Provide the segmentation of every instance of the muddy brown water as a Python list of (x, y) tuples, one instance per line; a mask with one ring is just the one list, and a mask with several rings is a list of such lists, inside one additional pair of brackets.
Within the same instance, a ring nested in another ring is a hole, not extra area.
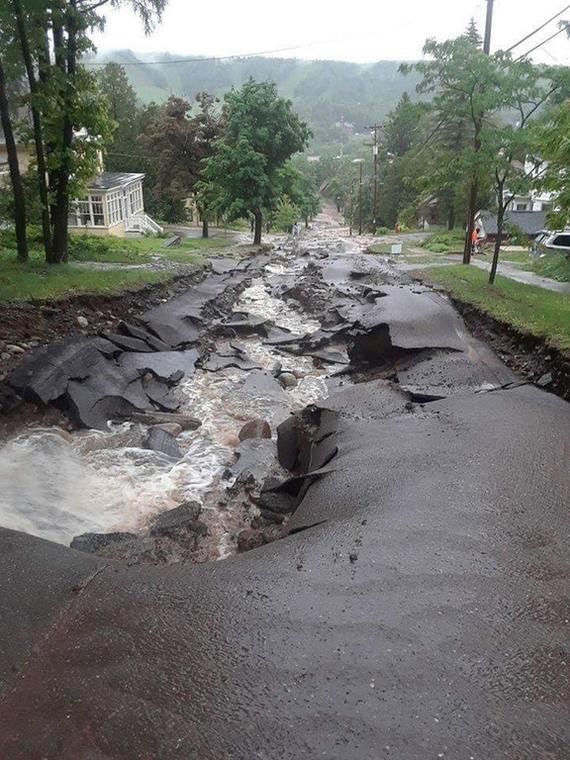
[[(145, 531), (153, 517), (187, 500), (201, 502), (204, 518), (210, 529), (210, 556), (224, 557), (234, 549), (236, 531), (243, 517), (219, 509), (220, 496), (233, 482), (221, 479), (225, 469), (235, 461), (239, 430), (249, 419), (262, 418), (269, 422), (275, 438), (276, 428), (290, 413), (328, 396), (327, 378), (340, 369), (338, 365), (321, 365), (310, 356), (297, 356), (264, 344), (261, 336), (253, 335), (239, 341), (252, 363), (269, 372), (279, 363), (283, 372), (294, 372), (300, 378), (296, 387), (284, 389), (277, 403), (274, 395), (252, 394), (245, 384), (248, 372), (233, 368), (212, 372), (199, 369), (190, 377), (181, 381), (175, 392), (182, 411), (200, 419), (203, 425), (196, 431), (183, 432), (177, 440), (183, 456), (177, 461), (142, 447), (145, 426), (132, 423), (109, 423), (107, 431), (79, 430), (70, 433), (58, 427), (42, 427), (35, 424), (26, 425), (0, 448), (0, 525), (68, 545), (77, 534), (121, 531), (137, 533)], [(274, 261), (257, 274), (234, 305), (234, 310), (249, 312), (297, 334), (311, 333), (321, 328), (319, 321), (303, 310), (298, 303), (272, 294), (272, 282), (294, 283), (307, 265), (307, 257), (301, 258), (291, 248), (278, 251)], [(317, 238), (312, 244), (321, 249), (323, 242)]]

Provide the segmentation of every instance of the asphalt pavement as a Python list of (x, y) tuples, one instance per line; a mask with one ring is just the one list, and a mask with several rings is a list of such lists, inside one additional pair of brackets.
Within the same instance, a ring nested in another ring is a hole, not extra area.
[[(399, 760), (565, 760), (569, 755), (568, 708), (568, 495), (570, 491), (570, 407), (566, 402), (531, 385), (521, 384), (487, 347), (472, 338), (448, 301), (418, 286), (395, 282), (365, 315), (365, 331), (387, 323), (398, 364), (399, 384), (378, 377), (345, 389), (318, 404), (312, 442), (313, 481), (292, 520), (288, 538), (218, 563), (157, 567), (105, 561), (20, 533), (0, 530), (0, 757), (4, 760), (245, 760), (262, 759)], [(318, 262), (325, 278), (346, 289), (355, 285), (354, 254), (341, 250)], [(378, 281), (371, 261), (364, 256), (357, 282)]]

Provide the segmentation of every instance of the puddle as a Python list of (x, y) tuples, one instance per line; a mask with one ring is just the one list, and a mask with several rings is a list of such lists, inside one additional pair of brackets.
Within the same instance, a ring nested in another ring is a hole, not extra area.
[[(328, 396), (326, 378), (338, 368), (317, 368), (312, 358), (292, 355), (264, 345), (259, 335), (238, 339), (251, 360), (270, 372), (279, 361), (284, 371), (294, 371), (301, 376), (297, 386), (283, 391), (277, 404), (274, 396), (252, 395), (244, 385), (249, 373), (234, 369), (222, 370), (216, 373), (197, 370), (191, 378), (181, 381), (175, 391), (181, 404), (180, 410), (200, 419), (203, 426), (196, 431), (184, 433), (177, 439), (184, 457), (174, 463), (163, 455), (140, 448), (144, 429), (136, 424), (110, 425), (109, 432), (81, 431), (69, 434), (53, 429), (29, 429), (0, 448), (0, 523), (5, 527), (25, 532), (59, 543), (69, 544), (73, 537), (86, 532), (137, 531), (143, 530), (152, 517), (187, 500), (199, 501), (210, 516), (221, 557), (228, 553), (227, 534), (232, 520), (220, 515), (219, 526), (215, 527), (217, 506), (222, 490), (228, 485), (220, 479), (225, 467), (234, 461), (239, 431), (245, 422), (255, 417), (267, 419), (273, 429), (294, 410)], [(307, 259), (286, 264), (273, 263), (244, 292), (233, 308), (253, 313), (299, 335), (320, 329), (320, 323), (302, 312), (295, 305), (271, 294), (268, 280), (276, 276), (293, 281), (306, 265)]]

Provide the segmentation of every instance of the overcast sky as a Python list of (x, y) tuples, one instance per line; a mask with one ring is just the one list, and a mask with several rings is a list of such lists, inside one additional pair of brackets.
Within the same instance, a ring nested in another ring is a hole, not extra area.
[[(281, 57), (291, 57), (367, 62), (385, 59), (412, 59), (420, 57), (424, 40), (431, 36), (443, 39), (459, 35), (473, 15), (483, 30), (486, 5), (485, 0), (352, 0), (343, 3), (332, 0), (291, 0), (281, 3), (270, 0), (215, 0), (208, 2), (189, 0), (170, 0), (162, 22), (150, 37), (146, 37), (130, 11), (108, 11), (106, 31), (95, 38), (100, 51), (129, 48), (138, 52), (168, 52), (189, 56), (247, 54), (293, 48), (275, 54)], [(493, 42), (493, 49), (508, 47), (565, 6), (564, 0), (496, 0)], [(570, 40), (562, 35), (534, 55), (536, 61), (570, 64)], [(520, 49), (521, 53), (556, 32), (554, 23)], [(564, 16), (570, 18), (570, 10)]]

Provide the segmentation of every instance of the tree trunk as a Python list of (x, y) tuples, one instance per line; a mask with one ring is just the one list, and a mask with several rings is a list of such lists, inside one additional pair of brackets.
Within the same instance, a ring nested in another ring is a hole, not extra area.
[(57, 179), (55, 204), (52, 210), (53, 236), (53, 248), (52, 257), (53, 263), (59, 263), (67, 260), (69, 202), (69, 180), (71, 169), (71, 162), (70, 157), (73, 139), (73, 124), (71, 115), (77, 59), (77, 37), (76, 0), (70, 0), (69, 11), (67, 15), (67, 28), (66, 91), (65, 91), (62, 144), (61, 150), (60, 167), (56, 174)]
[(48, 187), (47, 182), (47, 167), (44, 150), (42, 120), (40, 111), (37, 104), (38, 89), (26, 27), (25, 18), (20, 0), (12, 0), (17, 23), (18, 35), (31, 95), (31, 112), (36, 156), (39, 196), (41, 205), (42, 231), (46, 261), (51, 261), (51, 234)]
[[(463, 261), (464, 264), (470, 264), (471, 260), (471, 253), (472, 237), (475, 224), (476, 208), (479, 190), (479, 184), (478, 177), (476, 174), (472, 179), (469, 196), (468, 215), (468, 228), (465, 243)], [(474, 145), (474, 150), (477, 155), (480, 151), (482, 146), (481, 135), (482, 124), (480, 120), (476, 120), (474, 126), (475, 126)]]
[(448, 220), (447, 225), (448, 231), (454, 231), (456, 224), (456, 214), (455, 205), (453, 204), (449, 207), (448, 214)]
[(259, 209), (254, 212), (254, 221), (255, 225), (254, 230), (254, 245), (260, 245), (262, 238), (262, 228), (263, 224), (262, 213)]
[(305, 228), (308, 229), (309, 225), (309, 217), (307, 216), (305, 216)]
[(472, 237), (475, 225), (476, 206), (478, 194), (478, 181), (475, 179), (472, 183), (470, 189), (467, 228), (463, 259), (463, 264), (470, 264), (471, 258)]
[(209, 236), (209, 223), (207, 218), (203, 218), (202, 221), (202, 238), (207, 239)]
[(0, 122), (3, 129), (14, 201), (14, 218), (17, 246), (17, 261), (24, 262), (28, 260), (28, 249), (26, 231), (26, 207), (24, 191), (20, 173), (16, 146), (9, 109), (6, 87), (6, 81), (3, 66), (0, 60)]
[(500, 253), (503, 237), (505, 209), (503, 187), (501, 186), (498, 193), (499, 203), (497, 217), (497, 234), (495, 242), (493, 258), (489, 278), (489, 284), (494, 284), (498, 266)]

